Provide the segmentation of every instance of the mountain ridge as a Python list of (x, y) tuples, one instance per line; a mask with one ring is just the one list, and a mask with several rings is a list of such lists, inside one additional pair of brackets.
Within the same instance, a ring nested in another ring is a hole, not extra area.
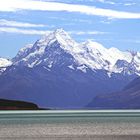
[[(102, 45), (99, 43), (87, 40), (89, 41), (83, 43), (79, 43), (75, 42), (63, 29), (57, 29), (46, 36), (37, 41), (34, 45), (29, 45), (29, 46), (25, 48), (28, 50), (23, 51), (23, 53), (27, 52), (27, 56), (22, 58), (22, 60), (20, 58), (20, 62), (22, 61), (22, 62), (29, 61), (25, 59), (32, 59), (32, 58), (34, 54), (36, 58), (32, 63), (28, 62), (29, 66), (32, 67), (35, 65), (39, 64), (40, 59), (39, 57), (44, 54), (46, 49), (49, 49), (45, 47), (47, 46), (51, 46), (55, 41), (59, 44), (60, 44), (60, 48), (71, 55), (75, 60), (75, 62), (79, 65), (85, 65), (92, 69), (92, 70), (101, 69), (107, 70), (110, 75), (114, 72), (115, 73), (120, 73), (126, 71), (128, 71), (129, 74), (133, 73), (134, 70), (137, 75), (140, 75), (140, 54), (138, 51), (134, 56), (133, 53), (129, 52), (128, 51), (124, 52), (121, 51), (116, 48), (111, 48), (107, 49)], [(125, 69), (124, 71), (123, 67), (118, 66), (119, 61), (124, 61), (121, 63), (127, 63), (127, 70)], [(132, 63), (132, 60), (135, 64), (133, 65), (134, 69), (129, 68)], [(18, 61), (17, 61), (13, 58), (14, 65), (17, 64)], [(32, 51), (28, 53), (29, 50)], [(38, 56), (38, 61), (37, 59)]]
[[(76, 64), (82, 66), (80, 65), (85, 65), (84, 69), (80, 68), (85, 72), (86, 72), (86, 67), (88, 67), (92, 69), (92, 70), (103, 69), (108, 71), (108, 75), (111, 76), (112, 73), (125, 73), (129, 74), (134, 73), (132, 74), (140, 75), (140, 53), (138, 52), (134, 53), (129, 51), (124, 52), (112, 47), (113, 48), (106, 49), (104, 46), (97, 42), (94, 42), (90, 40), (87, 41), (82, 43), (78, 43), (73, 40), (63, 29), (57, 29), (49, 34), (44, 36), (39, 40), (38, 40), (33, 44), (29, 44), (24, 47), (20, 49), (16, 56), (11, 60), (13, 65), (17, 65), (19, 64), (31, 67), (40, 64), (41, 59), (45, 59), (49, 56), (45, 56), (44, 58), (41, 57), (45, 54), (46, 48), (47, 50), (49, 45), (50, 46), (55, 42), (59, 44), (60, 44), (60, 49), (61, 49), (72, 56), (75, 61)], [(69, 67), (73, 69), (74, 69), (74, 67), (70, 65)], [(52, 62), (49, 63), (50, 67)], [(1, 62), (0, 65), (1, 67)]]

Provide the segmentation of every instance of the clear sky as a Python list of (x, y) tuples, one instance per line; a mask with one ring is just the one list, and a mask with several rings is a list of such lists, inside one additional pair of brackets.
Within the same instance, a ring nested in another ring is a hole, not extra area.
[(131, 50), (140, 51), (140, 0), (1, 0), (0, 7), (0, 57), (6, 57), (11, 58), (15, 56), (18, 50), (28, 43), (34, 43), (38, 39), (44, 34), (54, 30), (58, 28), (62, 28), (66, 31), (78, 42), (83, 42), (89, 39), (96, 41), (103, 44), (106, 48), (115, 47), (119, 48), (121, 50)]

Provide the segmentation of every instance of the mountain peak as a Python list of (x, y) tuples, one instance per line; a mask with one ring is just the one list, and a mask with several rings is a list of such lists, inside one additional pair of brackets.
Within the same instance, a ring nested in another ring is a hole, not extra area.
[(68, 33), (62, 28), (58, 28), (60, 29), (56, 29), (54, 32), (57, 36), (57, 34), (61, 35), (65, 35), (63, 34), (68, 35)]
[(53, 33), (57, 41), (62, 45), (68, 45), (73, 46), (76, 42), (71, 38), (67, 32), (65, 32), (62, 28), (60, 29), (56, 29)]
[(44, 46), (52, 43), (56, 41), (61, 45), (64, 46), (75, 46), (73, 45), (77, 44), (69, 35), (68, 33), (61, 28), (60, 29), (56, 29), (56, 30), (51, 32), (48, 34), (44, 36), (38, 41), (39, 45)]

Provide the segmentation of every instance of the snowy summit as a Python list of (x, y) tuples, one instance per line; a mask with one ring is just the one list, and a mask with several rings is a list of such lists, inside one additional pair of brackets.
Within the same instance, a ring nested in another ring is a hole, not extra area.
[(101, 44), (100, 43), (89, 40), (83, 43), (78, 43), (71, 38), (63, 29), (58, 29), (52, 32), (51, 32), (47, 35), (43, 36), (40, 40), (36, 41), (33, 45), (31, 44), (27, 45), (19, 51), (17, 55), (13, 60), (13, 64), (16, 65), (24, 65), (30, 67), (34, 67), (42, 64), (51, 67), (58, 61), (60, 60), (59, 57), (64, 57), (62, 53), (62, 51), (70, 55), (73, 60), (73, 61), (68, 67), (74, 70), (75, 69), (79, 69), (86, 73), (86, 71), (87, 67), (93, 70), (98, 70), (103, 69), (107, 71), (109, 75), (114, 72), (114, 73), (135, 74), (140, 75), (140, 53), (136, 53), (135, 55), (131, 52), (126, 51), (126, 52), (121, 51), (116, 48), (111, 48), (107, 49)]

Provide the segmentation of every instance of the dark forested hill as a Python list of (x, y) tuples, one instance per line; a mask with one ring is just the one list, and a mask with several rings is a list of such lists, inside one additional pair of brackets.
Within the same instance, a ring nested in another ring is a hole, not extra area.
[(33, 103), (21, 101), (10, 100), (0, 99), (0, 110), (38, 110), (39, 109), (37, 105)]

